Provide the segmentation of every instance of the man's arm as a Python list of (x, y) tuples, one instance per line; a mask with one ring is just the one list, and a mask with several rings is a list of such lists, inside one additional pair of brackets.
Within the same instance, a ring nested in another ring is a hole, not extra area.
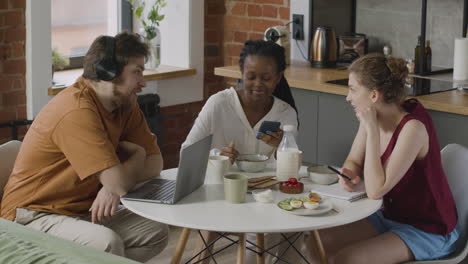
[(144, 167), (141, 173), (135, 175), (136, 181), (138, 183), (154, 178), (160, 176), (160, 174), (163, 168), (163, 159), (161, 154), (151, 154), (153, 155), (146, 156), (146, 158), (144, 162)]
[(99, 173), (98, 176), (102, 185), (110, 192), (117, 195), (122, 196), (128, 192), (138, 181), (138, 175), (142, 175), (146, 166), (146, 154), (144, 149), (138, 145), (124, 141), (119, 143), (119, 148), (126, 152), (127, 156), (126, 160), (119, 164), (104, 170)]

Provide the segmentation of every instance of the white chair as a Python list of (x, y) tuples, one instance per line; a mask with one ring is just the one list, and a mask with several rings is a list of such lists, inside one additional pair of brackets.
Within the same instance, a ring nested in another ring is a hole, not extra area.
[(468, 236), (467, 232), (468, 224), (468, 199), (466, 194), (468, 185), (468, 148), (457, 144), (450, 144), (443, 148), (441, 152), (443, 168), (452, 192), (457, 207), (458, 217), (458, 229), (460, 236), (456, 244), (456, 252), (443, 259), (427, 261), (419, 261), (407, 262), (407, 264), (419, 263), (436, 264), (445, 264), (468, 263), (468, 259), (464, 259), (468, 256)]
[(13, 140), (0, 145), (0, 203), (3, 195), (3, 189), (11, 173), (18, 153), (21, 145), (21, 141)]

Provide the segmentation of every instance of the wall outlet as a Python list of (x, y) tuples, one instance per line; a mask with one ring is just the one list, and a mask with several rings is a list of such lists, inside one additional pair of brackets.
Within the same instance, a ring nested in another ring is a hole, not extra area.
[(304, 15), (298, 14), (293, 14), (292, 19), (292, 39), (300, 40), (304, 40), (304, 23), (303, 25), (304, 19)]

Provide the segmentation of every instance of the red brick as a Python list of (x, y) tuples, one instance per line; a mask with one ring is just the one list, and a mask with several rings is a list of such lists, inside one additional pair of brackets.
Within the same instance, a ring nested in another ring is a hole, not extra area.
[(12, 86), (13, 80), (12, 78), (2, 76), (1, 78), (0, 76), (0, 92), (10, 90)]
[(1, 30), (0, 28), (0, 43), (5, 42), (6, 34), (6, 30)]
[(26, 37), (26, 31), (24, 26), (19, 26), (21, 27), (11, 28), (7, 29), (6, 32), (5, 41), (8, 42), (21, 41), (25, 41)]
[(12, 8), (21, 8), (25, 9), (26, 7), (26, 0), (10, 0), (12, 4)]
[(25, 55), (25, 47), (24, 43), (20, 42), (21, 43), (16, 43), (12, 44), (11, 51), (11, 56), (14, 57), (24, 57)]
[(6, 19), (6, 13), (0, 13), (0, 27), (1, 27), (5, 26), (6, 22), (5, 23)]
[(242, 3), (237, 3), (231, 8), (230, 13), (230, 14), (235, 15), (244, 16), (246, 12), (246, 4)]
[(223, 38), (224, 42), (230, 42), (234, 41), (234, 31), (229, 30), (225, 30), (223, 33), (224, 33), (224, 37)]
[(11, 90), (26, 90), (25, 82), (25, 78), (23, 77), (14, 77), (13, 79), (12, 77)]
[(24, 74), (26, 71), (26, 63), (24, 59), (21, 59), (17, 60), (9, 60), (5, 61), (3, 67), (4, 73), (9, 74)]
[(8, 9), (9, 7), (9, 0), (0, 0), (0, 9)]
[(279, 10), (279, 18), (282, 19), (289, 20), (290, 18), (290, 8), (288, 7), (280, 7)]
[(248, 39), (253, 40), (259, 39), (263, 39), (264, 38), (263, 33), (260, 33), (252, 32), (250, 33), (249, 34)]
[(224, 17), (219, 15), (209, 15), (205, 16), (205, 29), (215, 29), (222, 28), (222, 22)]
[(163, 116), (166, 115), (168, 116), (173, 115), (181, 114), (186, 112), (186, 105), (184, 104), (180, 104), (178, 105), (163, 107), (161, 109), (161, 113)]
[(247, 33), (245, 32), (235, 32), (234, 35), (234, 41), (240, 43), (244, 44), (243, 43), (247, 40)]
[(248, 7), (248, 15), (249, 17), (256, 16), (262, 16), (262, 10), (261, 6), (254, 4), (250, 4)]
[(217, 2), (213, 4), (211, 4), (207, 6), (207, 15), (220, 14), (225, 14), (226, 12), (224, 4), (224, 2), (220, 1)]
[(224, 19), (224, 27), (228, 29), (234, 29), (244, 31), (246, 31), (250, 29), (251, 25), (250, 26), (251, 20), (245, 17), (241, 17), (225, 16)]
[(226, 44), (225, 47), (225, 54), (229, 56), (237, 56), (239, 55), (241, 50), (243, 46), (242, 44)]
[(10, 109), (6, 109), (0, 110), (0, 122), (6, 122), (17, 119), (16, 118), (16, 109), (8, 108)]
[(19, 106), (21, 107), (17, 107), (17, 119), (27, 119), (27, 111), (26, 106)]
[(214, 30), (208, 30), (206, 31), (205, 32), (205, 39), (207, 43), (215, 43), (219, 41), (219, 36), (218, 31)]
[(272, 20), (256, 19), (252, 19), (251, 24), (251, 31), (253, 31), (264, 32), (267, 28), (283, 24), (283, 22), (279, 20)]
[(266, 17), (277, 18), (278, 14), (278, 8), (275, 6), (269, 5), (265, 5), (262, 7), (263, 13), (262, 11), (263, 17)]
[(280, 5), (284, 4), (284, 1), (282, 0), (251, 0), (251, 2), (254, 2), (264, 4), (276, 4)]
[(10, 11), (4, 14), (5, 18), (5, 25), (20, 25), (24, 24), (24, 11)]
[(25, 104), (26, 102), (26, 100), (25, 91), (13, 91), (11, 92), (7, 92), (3, 93), (2, 97), (3, 99), (3, 105), (18, 105)]

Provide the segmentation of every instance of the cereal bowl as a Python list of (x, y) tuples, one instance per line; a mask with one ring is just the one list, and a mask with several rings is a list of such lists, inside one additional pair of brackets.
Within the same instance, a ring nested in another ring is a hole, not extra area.
[(321, 165), (317, 165), (315, 166), (311, 166), (307, 169), (310, 179), (315, 183), (324, 185), (328, 185), (333, 183), (337, 181), (338, 179), (338, 175), (327, 168), (327, 166)]
[(241, 170), (247, 172), (259, 172), (264, 170), (267, 164), (268, 158), (269, 160), (268, 156), (260, 154), (242, 154), (237, 157), (236, 162), (237, 167)]

